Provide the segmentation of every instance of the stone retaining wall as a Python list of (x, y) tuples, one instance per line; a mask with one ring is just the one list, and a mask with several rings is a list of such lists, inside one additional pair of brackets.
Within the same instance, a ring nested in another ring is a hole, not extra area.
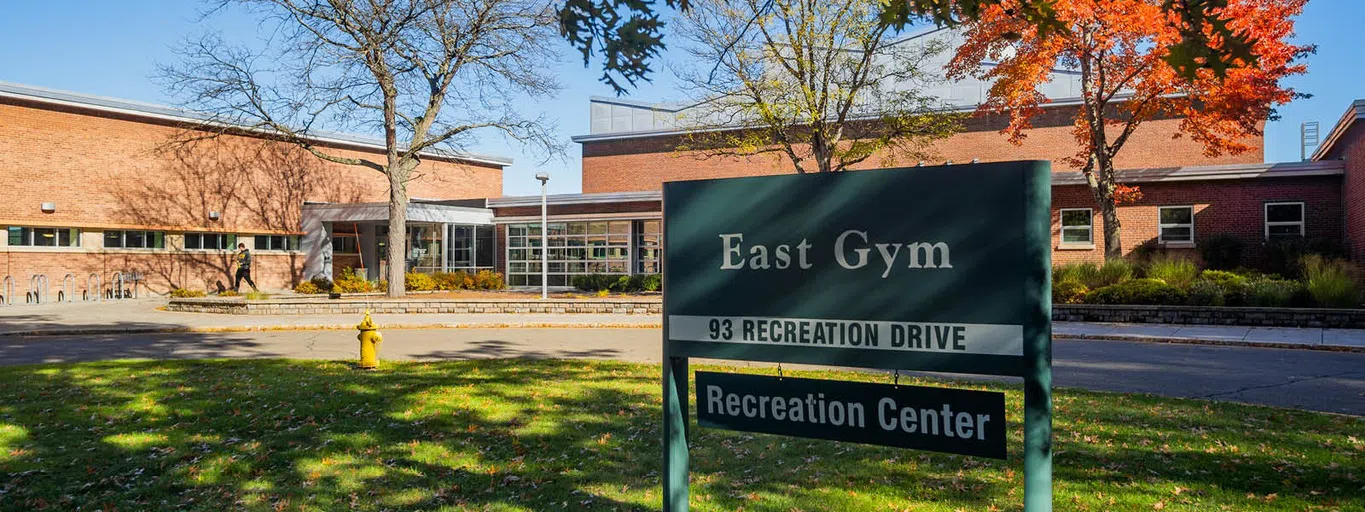
[(166, 310), (182, 312), (256, 315), (351, 314), (361, 314), (367, 311), (378, 314), (433, 313), (458, 314), (479, 313), (532, 314), (539, 313), (620, 314), (662, 315), (662, 304), (658, 301), (636, 300), (584, 300), (562, 299), (538, 300), (421, 299), (397, 300), (278, 300), (248, 301), (241, 299), (199, 298), (174, 298), (168, 304)]
[(1070, 305), (1054, 304), (1052, 317), (1054, 321), (1126, 323), (1259, 326), (1264, 327), (1303, 327), (1365, 329), (1365, 310), (1353, 309), (1275, 308), (1233, 307), (1161, 306), (1120, 305)]

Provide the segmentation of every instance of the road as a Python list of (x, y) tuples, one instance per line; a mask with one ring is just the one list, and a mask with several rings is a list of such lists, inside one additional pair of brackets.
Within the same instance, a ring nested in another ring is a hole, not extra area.
[[(1057, 340), (1054, 344), (1054, 384), (1058, 386), (1233, 401), (1365, 416), (1365, 354), (1301, 350), (1100, 341)], [(0, 365), (138, 358), (164, 359), (277, 357), (327, 359), (354, 359), (358, 349), (354, 331), (328, 331), (295, 331), (74, 336), (0, 337)], [(518, 357), (591, 358), (646, 362), (659, 362), (661, 354), (660, 331), (648, 328), (629, 329), (492, 329), (386, 330), (380, 356), (389, 359), (449, 359)]]

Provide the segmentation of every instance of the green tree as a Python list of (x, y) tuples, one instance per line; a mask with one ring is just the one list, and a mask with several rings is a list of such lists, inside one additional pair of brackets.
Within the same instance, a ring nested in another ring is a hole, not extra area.
[[(602, 58), (603, 80), (621, 94), (641, 80), (648, 80), (652, 62), (664, 47), (665, 22), (660, 18), (660, 5), (650, 0), (566, 0), (559, 12), (560, 33), (582, 54), (586, 66), (595, 55)], [(1193, 77), (1201, 69), (1208, 69), (1221, 76), (1229, 68), (1253, 66), (1257, 63), (1252, 50), (1253, 36), (1229, 26), (1235, 15), (1224, 11), (1229, 0), (1161, 0), (1162, 9), (1172, 14), (1166, 21), (1180, 36), (1169, 44), (1166, 61), (1182, 75)], [(890, 24), (900, 27), (919, 21), (931, 22), (941, 26), (954, 26), (979, 19), (983, 11), (996, 5), (1007, 8), (1011, 16), (1046, 33), (1068, 31), (1066, 24), (1060, 20), (1054, 7), (1056, 0), (878, 0), (881, 16)], [(688, 11), (695, 2), (688, 0), (664, 0), (662, 8)]]
[(941, 79), (935, 57), (947, 51), (947, 43), (935, 37), (900, 40), (898, 30), (881, 17), (877, 0), (830, 2), (816, 0), (695, 0), (679, 26), (692, 62), (675, 71), (697, 103), (684, 111), (680, 122), (690, 129), (679, 149), (709, 156), (747, 156), (769, 153), (780, 153), (797, 173), (844, 171), (876, 155), (890, 162), (902, 157), (925, 158), (931, 141), (951, 135), (958, 127), (958, 115), (942, 113), (941, 101), (919, 89)]

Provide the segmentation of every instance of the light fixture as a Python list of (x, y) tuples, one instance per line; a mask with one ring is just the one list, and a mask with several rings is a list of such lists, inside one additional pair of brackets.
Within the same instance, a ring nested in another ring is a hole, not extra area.
[(212, 221), (217, 221), (219, 220), (221, 216), (220, 212), (216, 211), (210, 211), (208, 214), (208, 218)]
[(56, 208), (54, 202), (43, 202), (40, 206), (42, 213), (54, 213)]
[(544, 184), (550, 179), (549, 174), (544, 172), (540, 172), (535, 175), (536, 179), (540, 181)]

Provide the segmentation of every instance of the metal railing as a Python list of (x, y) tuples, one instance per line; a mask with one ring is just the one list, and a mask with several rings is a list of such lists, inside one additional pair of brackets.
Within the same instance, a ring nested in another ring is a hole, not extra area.
[(0, 306), (9, 305), (13, 305), (14, 285), (13, 277), (6, 275), (3, 280), (0, 280)]
[(44, 274), (36, 274), (31, 277), (30, 282), (29, 290), (26, 296), (26, 303), (32, 303), (37, 304), (45, 302), (49, 300), (48, 279)]

